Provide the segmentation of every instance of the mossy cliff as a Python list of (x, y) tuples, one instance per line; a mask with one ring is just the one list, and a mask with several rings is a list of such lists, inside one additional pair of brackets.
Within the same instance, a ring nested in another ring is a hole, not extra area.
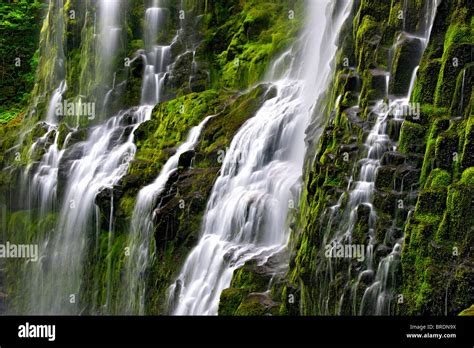
[[(209, 115), (215, 115), (207, 124), (196, 149), (181, 156), (179, 170), (171, 179), (157, 203), (155, 217), (156, 256), (148, 271), (150, 282), (147, 300), (150, 313), (165, 313), (165, 291), (190, 248), (195, 244), (208, 197), (226, 150), (239, 127), (275, 92), (266, 85), (259, 85), (269, 61), (295, 37), (302, 20), (292, 14), (303, 7), (281, 1), (185, 1), (181, 2), (163, 1), (161, 5), (169, 9), (167, 25), (158, 35), (156, 44), (168, 45), (172, 41), (170, 64), (163, 85), (163, 102), (156, 106), (150, 120), (142, 124), (135, 132), (137, 151), (127, 173), (115, 188), (102, 190), (95, 199), (100, 211), (100, 234), (88, 236), (80, 303), (85, 313), (112, 313), (119, 308), (118, 298), (110, 297), (110, 286), (117, 287), (121, 282), (131, 216), (138, 191), (155, 179), (164, 163), (184, 140), (190, 129)], [(36, 21), (37, 27), (31, 25), (28, 32), (15, 31), (15, 35), (25, 35), (30, 41), (39, 45), (37, 57), (31, 60), (31, 76), (23, 79), (27, 85), (24, 93), (31, 91), (31, 96), (25, 95), (8, 125), (1, 127), (2, 168), (1, 179), (2, 202), (9, 201), (7, 215), (9, 236), (20, 242), (42, 239), (40, 234), (53, 229), (58, 218), (56, 211), (46, 217), (26, 201), (15, 201), (13, 197), (27, 193), (22, 176), (28, 165), (32, 173), (58, 133), (58, 147), (65, 150), (65, 159), (74, 157), (73, 146), (87, 139), (90, 121), (85, 118), (63, 118), (52, 128), (45, 123), (49, 100), (62, 81), (67, 85), (63, 97), (72, 103), (78, 100), (96, 103), (99, 116), (91, 123), (97, 123), (121, 109), (125, 120), (140, 102), (143, 66), (145, 2), (136, 0), (121, 2), (118, 18), (120, 25), (116, 55), (105, 67), (100, 49), (100, 27), (95, 24), (100, 15), (99, 3), (95, 1), (64, 0), (50, 2), (49, 6), (21, 7), (30, 22)], [(22, 310), (20, 285), (14, 275), (18, 265), (8, 267), (10, 308)], [(58, 208), (61, 203), (67, 173), (64, 159), (60, 166), (57, 192)], [(107, 91), (111, 92), (108, 104), (103, 103)], [(110, 222), (111, 201), (114, 206), (114, 214)], [(24, 230), (24, 237), (14, 233), (18, 229)], [(40, 34), (40, 14), (44, 18)]]
[[(364, 292), (374, 283), (374, 275), (368, 272), (358, 277), (365, 265), (354, 259), (343, 259), (330, 265), (324, 254), (326, 237), (339, 226), (330, 213), (335, 205), (342, 212), (349, 204), (348, 185), (359, 173), (362, 159), (368, 155), (364, 143), (377, 118), (373, 110), (377, 103), (406, 96), (414, 71), (419, 65), (410, 102), (419, 103), (419, 114), (397, 119), (390, 115), (386, 125), (388, 147), (375, 176), (372, 203), (377, 218), (373, 227), (370, 206), (361, 205), (355, 209), (351, 243), (373, 246), (373, 263), (378, 264), (403, 240), (400, 254), (394, 257), (388, 313), (404, 315), (470, 315), (474, 301), (473, 269), (474, 181), (473, 5), (471, 0), (441, 0), (426, 50), (422, 52), (429, 0), (356, 0), (339, 38), (333, 78), (321, 106), (326, 120), (317, 144), (312, 137), (320, 130), (314, 119), (307, 132), (308, 153), (303, 176), (303, 190), (300, 202), (289, 219), (292, 233), (287, 252), (275, 255), (264, 263), (253, 259), (234, 271), (231, 286), (220, 294), (219, 315), (299, 315), (374, 314), (361, 311)], [(170, 63), (163, 81), (162, 100), (154, 107), (151, 118), (133, 131), (136, 151), (126, 173), (115, 186), (102, 189), (95, 198), (100, 216), (98, 234), (88, 236), (79, 301), (82, 314), (121, 314), (124, 299), (114, 290), (122, 287), (130, 233), (130, 223), (139, 190), (153, 182), (192, 128), (211, 115), (194, 149), (181, 155), (178, 166), (153, 206), (153, 257), (146, 270), (146, 314), (169, 314), (167, 290), (199, 237), (203, 214), (226, 151), (236, 132), (276, 91), (264, 80), (272, 60), (295, 40), (306, 18), (303, 0), (220, 0), (178, 1), (164, 0), (159, 3), (168, 8), (166, 24), (153, 44), (170, 45)], [(119, 12), (120, 32), (116, 56), (105, 64), (94, 19), (99, 15), (98, 2), (91, 0), (25, 1), (0, 5), (1, 53), (9, 62), (2, 67), (0, 122), (0, 212), (8, 237), (21, 244), (37, 241), (55, 228), (68, 174), (64, 159), (59, 170), (57, 206), (48, 215), (38, 211), (36, 202), (30, 202), (24, 176), (37, 170), (40, 161), (58, 134), (58, 147), (71, 156), (75, 145), (87, 139), (91, 127), (122, 110), (127, 121), (141, 100), (144, 66), (146, 2), (139, 0), (122, 1)], [(71, 101), (81, 100), (97, 103), (99, 116), (92, 122), (85, 118), (63, 118), (53, 127), (45, 123), (49, 101), (63, 79), (67, 86), (63, 97)], [(12, 312), (22, 312), (31, 289), (22, 289), (17, 271), (23, 267), (17, 259), (0, 268), (0, 313), (6, 300)], [(16, 56), (22, 59), (19, 67), (14, 64)]]
[(2, 58), (2, 65), (0, 69), (1, 76), (0, 81), (0, 126), (2, 126), (23, 111), (29, 99), (35, 78), (35, 70), (38, 63), (39, 52), (37, 51), (39, 36), (41, 18), (46, 6), (39, 1), (26, 1), (24, 0), (16, 3), (4, 3), (0, 8), (0, 54)]
[[(474, 303), (473, 283), (473, 257), (472, 253), (474, 213), (472, 173), (473, 169), (472, 152), (473, 131), (472, 51), (473, 47), (472, 6), (469, 1), (442, 1), (432, 28), (430, 43), (421, 59), (411, 100), (420, 105), (420, 114), (407, 116), (402, 122), (391, 118), (387, 123), (387, 133), (395, 150), (386, 152), (376, 175), (373, 202), (377, 216), (375, 230), (374, 261), (378, 262), (391, 251), (396, 240), (405, 235), (401, 257), (396, 261), (389, 312), (393, 314), (409, 314), (456, 315)], [(360, 314), (362, 296), (374, 280), (369, 276), (355, 278), (362, 266), (353, 260), (340, 260), (330, 274), (322, 271), (327, 263), (324, 254), (326, 228), (337, 228), (337, 222), (329, 221), (331, 207), (338, 204), (342, 210), (347, 204), (348, 179), (357, 173), (357, 161), (366, 156), (363, 143), (376, 118), (371, 111), (375, 101), (390, 95), (401, 96), (406, 94), (413, 69), (418, 65), (420, 42), (404, 32), (422, 32), (424, 1), (409, 2), (410, 6), (401, 13), (402, 1), (383, 2), (359, 1), (354, 4), (352, 27), (341, 42), (335, 79), (333, 98), (341, 96), (329, 119), (317, 148), (316, 160), (308, 165), (299, 217), (292, 239), (293, 254), (288, 275), (290, 285), (283, 292), (281, 314)], [(368, 244), (368, 209), (357, 208), (351, 243)], [(386, 87), (386, 75), (391, 75), (390, 84)], [(289, 303), (289, 295), (300, 300)]]

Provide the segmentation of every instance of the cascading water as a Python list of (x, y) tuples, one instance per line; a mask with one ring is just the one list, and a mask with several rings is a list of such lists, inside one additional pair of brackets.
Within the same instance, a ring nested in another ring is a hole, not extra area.
[[(192, 128), (185, 142), (179, 146), (174, 155), (170, 157), (153, 183), (141, 189), (138, 195), (131, 222), (129, 242), (130, 255), (125, 263), (124, 278), (121, 297), (123, 307), (122, 312), (129, 314), (145, 314), (146, 271), (153, 257), (153, 211), (157, 199), (164, 188), (170, 176), (177, 170), (179, 158), (184, 152), (193, 149), (198, 140), (203, 128), (211, 116), (207, 116), (198, 126)], [(162, 2), (155, 0), (152, 7), (146, 9), (146, 27), (149, 28), (145, 37), (145, 45), (150, 50), (145, 56), (146, 66), (143, 87), (142, 100), (152, 100), (156, 103), (162, 100), (163, 81), (168, 71), (173, 69), (174, 62), (171, 61), (170, 53), (171, 47), (177, 40), (181, 40), (186, 31), (181, 27), (177, 32), (170, 46), (157, 45), (155, 41), (158, 32), (162, 31), (167, 24), (169, 9), (157, 6)], [(183, 12), (184, 4), (180, 3)], [(177, 56), (175, 61), (179, 59), (181, 55)], [(181, 20), (180, 24), (185, 25)]]
[[(41, 207), (49, 205), (56, 193), (48, 188), (56, 188), (58, 180), (58, 171), (65, 168), (66, 183), (57, 225), (55, 229), (47, 233), (43, 240), (39, 242), (41, 255), (40, 261), (33, 265), (28, 265), (24, 280), (30, 296), (26, 312), (38, 314), (76, 314), (82, 310), (77, 306), (81, 284), (84, 252), (89, 235), (99, 235), (98, 208), (95, 203), (96, 196), (103, 188), (112, 188), (126, 172), (129, 162), (133, 157), (136, 149), (133, 140), (133, 132), (142, 122), (150, 118), (153, 105), (144, 103), (142, 106), (122, 111), (101, 125), (92, 128), (86, 141), (80, 142), (65, 151), (58, 152), (58, 134), (55, 126), (51, 131), (56, 132), (55, 141), (44, 156), (33, 178), (33, 184), (36, 190), (41, 193)], [(100, 2), (101, 22), (101, 38), (102, 64), (109, 63), (114, 57), (117, 41), (117, 20), (120, 10), (120, 1), (112, 0), (104, 0)], [(52, 96), (48, 118), (53, 115), (55, 104), (60, 100), (66, 84), (62, 84)]]
[(125, 312), (131, 314), (136, 313), (141, 314), (145, 314), (145, 274), (153, 253), (152, 239), (153, 227), (153, 214), (152, 210), (155, 205), (157, 199), (163, 190), (171, 175), (177, 170), (180, 156), (184, 153), (193, 149), (199, 139), (202, 130), (205, 125), (211, 116), (207, 116), (198, 126), (192, 128), (185, 142), (179, 146), (174, 155), (170, 157), (161, 170), (160, 174), (153, 183), (141, 189), (137, 197), (137, 202), (132, 216), (130, 246), (130, 256), (127, 260), (125, 271), (125, 279), (124, 283), (127, 287), (123, 303), (126, 307)]
[[(87, 239), (87, 235), (94, 229), (96, 213), (95, 197), (100, 190), (106, 187), (113, 187), (126, 172), (129, 160), (134, 156), (133, 132), (139, 124), (150, 117), (152, 107), (148, 106), (142, 106), (132, 111), (124, 112), (92, 130), (88, 140), (73, 147), (73, 151), (77, 151), (80, 157), (71, 160), (63, 203), (56, 229), (40, 244), (44, 246), (43, 254), (31, 274), (32, 282), (29, 289), (36, 289), (40, 294), (32, 292), (28, 313), (56, 313), (73, 314), (78, 312), (78, 308), (71, 301), (71, 296), (78, 297), (82, 274), (82, 260)], [(133, 119), (132, 125), (126, 124), (128, 112)]]
[[(351, 1), (341, 1), (342, 6), (335, 7), (336, 2), (326, 1), (308, 1), (310, 14), (307, 27), (301, 39), (301, 52), (297, 52), (301, 59), (294, 59), (295, 55), (285, 51), (284, 55), (293, 57), (291, 66), (281, 78), (273, 83), (278, 95), (265, 103), (253, 118), (246, 122), (235, 136), (227, 153), (219, 177), (214, 185), (205, 215), (199, 243), (190, 253), (176, 281), (169, 290), (172, 314), (217, 314), (219, 298), (222, 290), (230, 285), (233, 271), (251, 259), (257, 258), (264, 261), (273, 254), (284, 249), (288, 238), (287, 216), (291, 205), (298, 197), (305, 151), (304, 136), (306, 127), (318, 97), (325, 92), (332, 70), (329, 63), (333, 58), (337, 49), (335, 43), (341, 27), (350, 12)], [(281, 68), (280, 64), (275, 64), (270, 74), (272, 81)], [(325, 14), (335, 12), (334, 18), (330, 19)]]
[(142, 88), (142, 103), (146, 103), (155, 104), (161, 100), (160, 90), (162, 92), (163, 80), (167, 73), (166, 69), (170, 62), (170, 46), (156, 44), (158, 34), (165, 28), (169, 18), (169, 9), (165, 7), (160, 7), (160, 1), (154, 0), (152, 6), (146, 10), (145, 19), (145, 27), (147, 28), (145, 32), (145, 41), (146, 53), (144, 54), (145, 64), (145, 73)]
[[(393, 291), (396, 285), (396, 278), (395, 274), (400, 258), (404, 237), (403, 235), (401, 238), (397, 239), (393, 246), (392, 251), (385, 257), (381, 259), (375, 273), (375, 279), (372, 285), (367, 288), (364, 293), (361, 304), (360, 314), (366, 314), (373, 313), (379, 315), (390, 314), (390, 306), (394, 295)], [(429, 42), (432, 28), (436, 15), (437, 10), (440, 0), (426, 3), (425, 20), (422, 35), (420, 39), (422, 45), (420, 57), (422, 56)], [(400, 110), (394, 114), (395, 118), (401, 120), (403, 115), (400, 111), (406, 106), (409, 106), (409, 102), (413, 89), (415, 83), (418, 70), (418, 65), (413, 71), (407, 95), (404, 99), (392, 102), (398, 105), (397, 110)]]
[[(350, 179), (347, 196), (348, 200), (346, 206), (342, 206), (346, 193), (341, 195), (336, 205), (329, 208), (326, 227), (322, 245), (329, 246), (327, 254), (334, 255), (340, 246), (351, 245), (354, 231), (357, 220), (358, 210), (362, 207), (368, 208), (368, 225), (366, 233), (368, 240), (365, 250), (364, 263), (360, 270), (356, 271), (356, 281), (351, 287), (350, 295), (352, 299), (351, 312), (355, 315), (360, 314), (364, 315), (373, 314), (379, 315), (390, 313), (391, 302), (394, 296), (393, 291), (396, 285), (396, 270), (399, 262), (403, 240), (403, 236), (394, 241), (391, 252), (380, 260), (378, 265), (374, 264), (374, 248), (376, 244), (375, 232), (377, 217), (372, 201), (374, 193), (377, 171), (381, 166), (382, 156), (389, 150), (396, 151), (396, 145), (391, 140), (387, 132), (387, 126), (389, 119), (393, 116), (395, 122), (402, 122), (405, 111), (410, 108), (409, 101), (415, 81), (418, 67), (413, 70), (408, 92), (404, 98), (392, 100), (388, 106), (381, 99), (372, 110), (377, 119), (367, 138), (364, 146), (367, 150), (367, 156), (359, 161), (360, 169), (356, 180)], [(339, 261), (335, 258), (321, 256), (322, 261), (316, 274), (319, 284), (319, 306), (321, 314), (332, 314), (328, 305), (334, 295), (327, 284), (333, 280), (333, 270), (338, 267)], [(427, 5), (425, 16), (425, 23), (421, 37), (410, 36), (411, 39), (420, 40), (421, 44), (421, 57), (428, 43), (439, 0)], [(361, 283), (368, 281), (370, 285), (365, 289), (359, 306), (357, 292)], [(338, 310), (341, 311), (345, 299), (343, 294), (339, 300)], [(354, 269), (350, 265), (347, 272), (349, 280)]]
[(113, 79), (113, 60), (117, 55), (118, 51), (120, 48), (120, 38), (122, 34), (122, 30), (123, 25), (120, 18), (122, 10), (121, 8), (122, 4), (121, 0), (99, 0), (98, 5), (99, 27), (99, 36), (97, 41), (99, 58), (98, 61), (99, 62), (98, 69), (101, 78), (103, 78), (105, 83), (109, 84), (110, 89)]

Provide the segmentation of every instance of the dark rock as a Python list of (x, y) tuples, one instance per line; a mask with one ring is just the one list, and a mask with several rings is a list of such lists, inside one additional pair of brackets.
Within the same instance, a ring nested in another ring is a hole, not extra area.
[(195, 151), (193, 150), (188, 150), (180, 155), (178, 162), (178, 167), (182, 167), (186, 168), (190, 167), (193, 159), (195, 155)]
[(405, 96), (407, 94), (414, 70), (419, 63), (421, 55), (422, 45), (420, 39), (405, 36), (400, 39), (396, 49), (391, 71), (391, 77), (389, 87), (389, 93), (398, 96)]
[(376, 175), (375, 184), (376, 189), (382, 191), (389, 191), (394, 189), (394, 176), (396, 169), (396, 167), (390, 166), (385, 166), (378, 168)]
[(404, 164), (404, 163), (406, 159), (405, 155), (398, 153), (400, 152), (391, 151), (386, 151), (382, 157), (381, 162), (383, 166), (389, 165), (396, 166)]
[(338, 152), (342, 153), (346, 152), (348, 153), (355, 152), (359, 150), (359, 147), (357, 143), (354, 143), (350, 144), (345, 144), (340, 146), (340, 151)]

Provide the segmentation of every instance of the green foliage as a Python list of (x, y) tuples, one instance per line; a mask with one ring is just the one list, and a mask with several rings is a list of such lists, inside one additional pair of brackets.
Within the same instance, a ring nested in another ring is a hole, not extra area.
[(436, 169), (432, 171), (428, 179), (425, 187), (434, 189), (438, 189), (447, 188), (447, 187), (451, 182), (451, 176), (448, 172), (438, 168), (436, 168)]
[(399, 148), (402, 153), (410, 153), (414, 152), (417, 153), (424, 148), (425, 142), (424, 137), (425, 129), (422, 125), (405, 120), (402, 127), (399, 142)]
[(462, 174), (461, 180), (459, 182), (462, 184), (474, 186), (474, 167), (469, 167), (471, 168), (466, 169)]
[(248, 292), (245, 290), (232, 288), (228, 288), (223, 290), (220, 297), (218, 312), (218, 316), (227, 316), (234, 315), (237, 309), (241, 303)]
[[(38, 41), (40, 20), (45, 4), (38, 0), (22, 0), (15, 2), (0, 3), (0, 55), (2, 62), (0, 66), (0, 103), (4, 109), (14, 109), (23, 108), (27, 102), (35, 79), (35, 70), (38, 63), (38, 57), (36, 52)], [(0, 119), (2, 124), (6, 119), (11, 119), (15, 111), (11, 110), (7, 112), (2, 110)]]
[(211, 83), (215, 88), (222, 87), (236, 90), (245, 88), (255, 83), (261, 79), (271, 59), (291, 42), (302, 25), (302, 9), (300, 5), (295, 8), (287, 7), (285, 2), (277, 1), (258, 1), (252, 0), (229, 6), (229, 9), (215, 8), (215, 17), (210, 17), (209, 29), (205, 33), (204, 44), (198, 55), (207, 55), (207, 60), (211, 61)]

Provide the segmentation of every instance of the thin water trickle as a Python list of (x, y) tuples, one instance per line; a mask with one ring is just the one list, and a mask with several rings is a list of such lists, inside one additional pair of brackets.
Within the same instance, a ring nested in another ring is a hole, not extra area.
[(151, 244), (153, 243), (152, 232), (153, 234), (153, 209), (155, 208), (157, 199), (164, 189), (171, 175), (177, 170), (180, 156), (187, 151), (192, 150), (198, 141), (203, 128), (212, 116), (208, 116), (197, 126), (191, 129), (184, 143), (179, 146), (174, 155), (170, 157), (161, 170), (159, 175), (153, 183), (141, 189), (137, 196), (137, 200), (132, 217), (129, 246), (130, 250), (130, 255), (127, 260), (125, 267), (124, 285), (125, 287), (123, 299), (124, 312), (130, 314), (145, 314), (145, 295), (146, 287), (145, 273), (150, 262), (153, 257), (152, 250), (154, 249)]
[[(323, 245), (333, 246), (352, 243), (353, 232), (356, 226), (359, 210), (364, 207), (368, 209), (368, 222), (365, 234), (366, 240), (364, 261), (358, 266), (359, 270), (356, 274), (356, 282), (347, 285), (350, 289), (352, 315), (389, 314), (395, 286), (395, 273), (400, 257), (403, 238), (396, 240), (390, 253), (381, 259), (378, 264), (374, 264), (375, 260), (373, 251), (376, 244), (375, 232), (377, 216), (372, 200), (374, 195), (376, 174), (381, 165), (382, 156), (388, 151), (393, 150), (392, 142), (387, 133), (388, 120), (392, 118), (396, 121), (402, 122), (405, 116), (403, 112), (409, 104), (410, 97), (414, 88), (418, 67), (413, 70), (407, 95), (401, 99), (391, 100), (387, 110), (384, 100), (380, 100), (371, 111), (377, 118), (375, 123), (368, 135), (364, 146), (367, 150), (367, 156), (358, 162), (361, 166), (355, 181), (351, 179), (348, 192), (349, 199), (344, 209), (340, 211), (341, 203), (330, 208), (328, 222), (323, 239)], [(320, 281), (320, 304), (321, 314), (331, 314), (328, 304), (333, 296), (328, 283), (334, 280), (334, 269), (340, 265), (337, 259), (323, 257), (316, 276)], [(432, 26), (435, 16), (438, 2), (433, 2), (433, 7), (428, 7), (425, 15), (429, 18), (429, 24), (423, 30), (421, 57), (428, 43)], [(359, 305), (359, 296), (358, 292), (361, 284), (369, 283), (363, 294)], [(347, 267), (347, 278), (352, 280), (354, 268), (350, 263)], [(341, 296), (337, 305), (340, 312), (346, 298)], [(346, 193), (343, 193), (338, 201), (341, 202)]]

